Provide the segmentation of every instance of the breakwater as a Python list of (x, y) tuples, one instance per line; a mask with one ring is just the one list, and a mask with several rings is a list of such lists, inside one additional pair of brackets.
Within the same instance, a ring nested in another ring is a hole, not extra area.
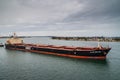
[(120, 42), (120, 37), (58, 37), (54, 36), (50, 38), (53, 38), (51, 39), (64, 40), (73, 40), (86, 41), (95, 41), (108, 42)]

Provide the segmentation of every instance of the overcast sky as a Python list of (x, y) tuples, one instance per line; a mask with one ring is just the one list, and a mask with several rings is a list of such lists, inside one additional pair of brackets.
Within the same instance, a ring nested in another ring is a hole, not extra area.
[(120, 0), (0, 0), (0, 35), (4, 34), (8, 34), (14, 32), (18, 33), (22, 35), (49, 35), (68, 36), (120, 36)]

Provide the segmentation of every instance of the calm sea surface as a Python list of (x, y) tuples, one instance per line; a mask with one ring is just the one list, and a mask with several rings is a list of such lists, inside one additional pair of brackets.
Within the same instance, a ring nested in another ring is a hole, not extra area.
[[(0, 80), (120, 80), (120, 42), (101, 42), (102, 45), (107, 46), (109, 46), (108, 45), (112, 47), (112, 49), (107, 56), (107, 59), (105, 60), (93, 60), (79, 59), (75, 59), (63, 57), (54, 56), (50, 55), (39, 54), (28, 52), (19, 51), (9, 50), (4, 49), (6, 48), (0, 47)], [(80, 46), (97, 46), (97, 42), (93, 42), (75, 41), (71, 41), (57, 40), (53, 40), (49, 37), (34, 37), (32, 38), (24, 38), (24, 41), (27, 43), (51, 44), (60, 45)], [(0, 39), (0, 42), (2, 42), (4, 43), (6, 39)]]

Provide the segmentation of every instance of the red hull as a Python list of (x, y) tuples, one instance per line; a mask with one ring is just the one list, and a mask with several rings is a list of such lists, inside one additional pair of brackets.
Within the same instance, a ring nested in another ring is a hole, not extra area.
[(39, 51), (31, 50), (22, 49), (16, 48), (11, 48), (9, 49), (16, 50), (25, 51), (29, 52), (33, 52), (43, 54), (53, 55), (60, 56), (73, 58), (82, 59), (106, 59), (106, 56), (93, 56), (95, 57), (91, 56), (78, 56), (74, 55), (62, 54), (50, 52)]

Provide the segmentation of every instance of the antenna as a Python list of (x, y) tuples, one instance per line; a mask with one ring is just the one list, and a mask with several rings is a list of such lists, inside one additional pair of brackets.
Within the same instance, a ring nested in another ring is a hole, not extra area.
[(100, 47), (100, 43), (98, 38), (98, 47)]
[(13, 37), (16, 38), (16, 33), (14, 31)]
[(99, 39), (98, 41), (98, 48), (100, 49), (104, 48), (100, 45)]

